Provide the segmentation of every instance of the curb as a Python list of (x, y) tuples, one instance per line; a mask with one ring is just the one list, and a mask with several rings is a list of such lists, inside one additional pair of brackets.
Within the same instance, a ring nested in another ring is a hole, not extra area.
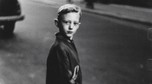
[[(100, 11), (89, 9), (86, 8), (81, 6), (81, 4), (77, 4), (76, 2), (76, 5), (78, 5), (83, 9), (81, 10), (88, 13), (97, 14), (95, 15), (100, 15), (104, 16), (111, 17), (119, 19), (131, 21), (140, 23), (145, 24), (149, 26), (151, 26), (152, 25), (152, 21), (141, 18), (129, 17), (131, 16), (124, 15), (117, 13), (110, 12), (104, 11)], [(59, 3), (54, 1), (44, 0), (32, 0), (34, 1), (41, 2), (47, 4), (52, 4), (50, 5), (56, 4), (55, 7), (57, 7), (58, 5), (58, 7), (64, 4), (67, 4), (65, 3)]]
[(99, 15), (110, 17), (111, 17), (119, 19), (131, 21), (140, 23), (145, 24), (149, 26), (151, 26), (152, 25), (152, 21), (146, 20), (147, 19), (137, 18), (139, 19), (132, 17), (128, 16), (115, 13), (102, 11), (99, 12), (99, 11), (89, 9), (83, 8), (81, 9), (85, 12), (86, 12), (94, 14)]

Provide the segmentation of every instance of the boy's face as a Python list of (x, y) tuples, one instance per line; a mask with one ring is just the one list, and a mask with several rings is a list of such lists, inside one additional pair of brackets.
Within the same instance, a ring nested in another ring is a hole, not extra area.
[(80, 17), (79, 13), (73, 12), (72, 12), (62, 15), (62, 19), (58, 21), (58, 25), (60, 33), (62, 33), (71, 39), (73, 38), (73, 36), (76, 32), (79, 27), (80, 24), (79, 19), (80, 21)]

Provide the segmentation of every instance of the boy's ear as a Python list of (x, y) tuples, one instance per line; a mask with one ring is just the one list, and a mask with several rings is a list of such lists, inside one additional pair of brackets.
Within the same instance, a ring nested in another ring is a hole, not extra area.
[(59, 23), (57, 19), (55, 19), (54, 22), (57, 27), (60, 27), (58, 25)]

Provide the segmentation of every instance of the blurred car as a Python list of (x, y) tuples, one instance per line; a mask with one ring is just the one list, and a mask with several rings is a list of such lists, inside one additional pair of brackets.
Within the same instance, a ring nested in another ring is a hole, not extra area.
[(15, 26), (16, 21), (20, 21), (24, 19), (24, 15), (21, 15), (21, 8), (20, 4), (18, 0), (0, 0), (0, 30), (5, 34), (13, 34), (13, 33)]

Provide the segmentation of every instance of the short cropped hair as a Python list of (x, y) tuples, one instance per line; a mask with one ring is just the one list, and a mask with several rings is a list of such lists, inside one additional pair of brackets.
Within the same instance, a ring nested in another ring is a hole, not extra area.
[(58, 9), (57, 14), (58, 12), (57, 18), (59, 21), (62, 17), (62, 15), (72, 12), (79, 13), (81, 19), (82, 12), (81, 8), (79, 6), (72, 4), (66, 4), (62, 6)]

